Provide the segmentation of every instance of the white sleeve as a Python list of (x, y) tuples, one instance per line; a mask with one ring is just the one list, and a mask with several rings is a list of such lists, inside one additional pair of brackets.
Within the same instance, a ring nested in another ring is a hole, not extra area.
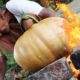
[(37, 3), (33, 1), (25, 0), (11, 0), (6, 3), (6, 8), (15, 16), (19, 23), (20, 23), (20, 18), (23, 14), (30, 13), (38, 15), (41, 11), (43, 8), (42, 6), (41, 6)]
[(37, 3), (33, 1), (26, 1), (28, 2), (23, 4), (26, 5), (22, 7), (25, 14), (26, 12), (29, 13), (39, 14), (43, 8), (42, 6), (41, 6)]
[(23, 14), (30, 13), (39, 14), (39, 12), (44, 8), (37, 3), (33, 1), (23, 0), (11, 0), (6, 3), (6, 7), (12, 14), (17, 15), (18, 15), (18, 16)]
[(20, 7), (18, 6), (19, 0), (11, 0), (6, 3), (6, 7), (12, 14), (17, 15), (19, 16), (19, 14), (20, 16), (22, 12), (21, 11)]

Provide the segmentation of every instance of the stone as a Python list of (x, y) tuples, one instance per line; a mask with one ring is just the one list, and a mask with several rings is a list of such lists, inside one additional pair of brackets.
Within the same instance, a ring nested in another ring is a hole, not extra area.
[(71, 80), (69, 79), (73, 80), (77, 80), (75, 79), (71, 79), (72, 77), (72, 72), (67, 62), (65, 57), (62, 58), (48, 65), (39, 71), (33, 74), (26, 79), (29, 80)]

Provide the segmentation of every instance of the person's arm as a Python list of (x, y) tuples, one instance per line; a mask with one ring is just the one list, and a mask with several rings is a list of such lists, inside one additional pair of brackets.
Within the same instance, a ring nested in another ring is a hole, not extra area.
[(45, 8), (37, 15), (40, 16), (42, 19), (50, 17), (58, 16), (58, 13), (56, 12), (54, 12), (47, 8)]
[(44, 7), (43, 7), (39, 4), (33, 1), (25, 0), (21, 0), (19, 3), (19, 0), (11, 0), (6, 3), (6, 7), (8, 10), (10, 12), (15, 16), (19, 23), (20, 23), (21, 16), (25, 14), (33, 14), (37, 15), (42, 11)]

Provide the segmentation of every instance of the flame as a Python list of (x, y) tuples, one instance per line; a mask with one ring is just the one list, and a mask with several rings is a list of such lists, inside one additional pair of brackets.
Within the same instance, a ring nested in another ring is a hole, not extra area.
[(62, 3), (57, 3), (57, 9), (58, 7), (61, 11), (62, 9), (62, 11), (64, 15), (64, 17), (67, 21), (64, 22), (64, 25), (66, 26), (62, 26), (65, 31), (68, 38), (68, 45), (70, 46), (71, 50), (72, 50), (80, 44), (80, 20), (77, 14), (72, 12), (71, 11), (70, 9), (66, 4)]
[[(64, 21), (64, 26), (61, 26), (64, 30), (67, 36), (68, 40), (68, 44), (71, 50), (72, 50), (80, 44), (80, 20), (77, 14), (72, 12), (71, 11), (69, 7), (65, 4), (61, 3), (57, 3), (57, 9), (58, 7), (61, 11), (62, 9), (62, 11), (64, 15), (64, 19), (65, 17), (66, 21)], [(73, 64), (70, 59), (70, 54), (67, 58), (67, 60), (69, 63), (69, 65), (73, 73), (73, 76), (76, 77), (78, 76), (79, 72), (79, 70), (75, 69), (74, 65)]]

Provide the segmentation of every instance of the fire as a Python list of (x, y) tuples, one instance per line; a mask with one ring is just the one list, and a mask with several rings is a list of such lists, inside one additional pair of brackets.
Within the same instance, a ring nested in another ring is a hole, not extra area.
[[(64, 17), (66, 20), (64, 23), (65, 26), (61, 26), (64, 30), (68, 38), (68, 43), (67, 43), (69, 46), (71, 50), (71, 51), (80, 44), (80, 20), (77, 14), (72, 12), (71, 11), (69, 7), (65, 4), (61, 3), (57, 3), (57, 8), (61, 9), (64, 15)], [(79, 72), (79, 70), (75, 69), (74, 65), (73, 64), (70, 59), (70, 54), (67, 58), (67, 60), (69, 63), (69, 65), (73, 73), (73, 76), (76, 77), (78, 76)]]
[(57, 3), (57, 9), (58, 7), (61, 11), (62, 9), (62, 11), (64, 15), (64, 17), (67, 21), (66, 20), (64, 24), (65, 26), (63, 28), (65, 31), (68, 38), (68, 45), (70, 46), (71, 50), (72, 50), (80, 44), (80, 20), (77, 14), (72, 12), (71, 11), (69, 7), (65, 4), (61, 3)]

